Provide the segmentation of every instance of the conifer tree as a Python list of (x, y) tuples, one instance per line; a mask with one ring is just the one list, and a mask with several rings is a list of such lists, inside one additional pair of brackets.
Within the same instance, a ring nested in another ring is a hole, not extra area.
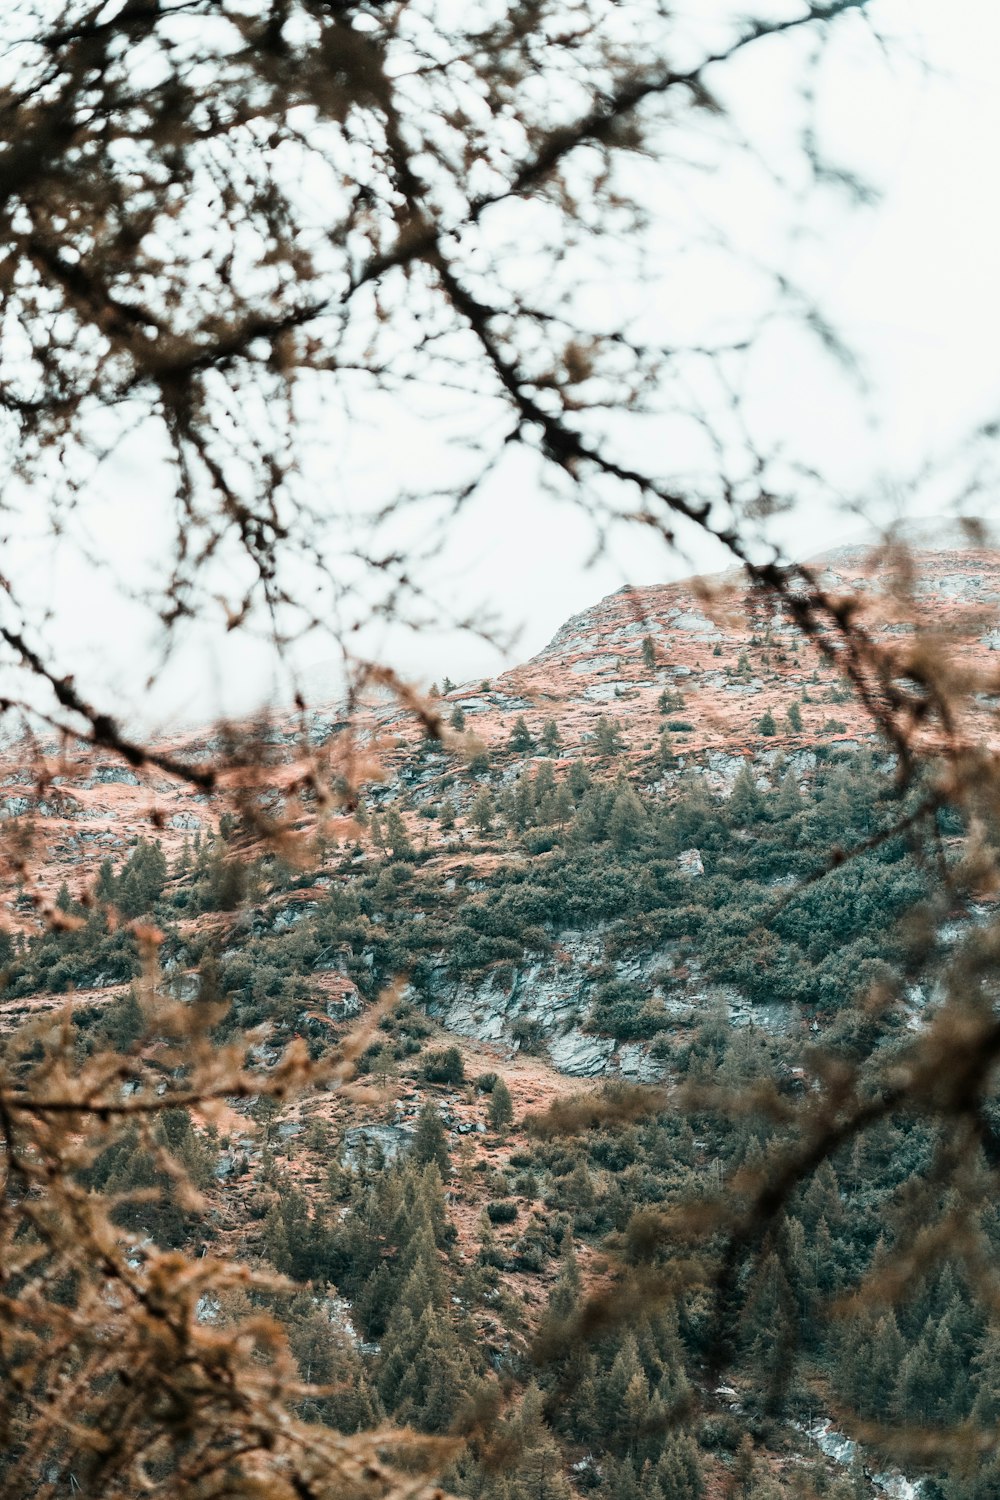
[(749, 764), (745, 761), (735, 779), (727, 805), (727, 813), (730, 821), (738, 826), (744, 827), (757, 821), (763, 804)]
[(498, 1077), (491, 1091), (488, 1108), (488, 1121), (491, 1129), (500, 1134), (504, 1134), (513, 1122), (514, 1114), (512, 1097), (504, 1079)]
[(645, 811), (634, 791), (626, 782), (619, 786), (612, 805), (608, 826), (609, 837), (617, 850), (624, 851), (634, 847), (640, 838), (645, 821)]
[(599, 758), (606, 759), (614, 758), (621, 754), (624, 748), (621, 729), (619, 724), (603, 715), (597, 720), (592, 739), (593, 751)]
[(518, 753), (528, 753), (534, 748), (535, 742), (523, 716), (517, 716), (508, 743), (509, 748)]
[(488, 790), (484, 788), (475, 799), (470, 810), (470, 819), (483, 837), (491, 831), (496, 810), (493, 799)]
[(450, 1173), (450, 1161), (446, 1134), (438, 1110), (429, 1100), (423, 1106), (418, 1116), (413, 1142), (412, 1153), (415, 1161), (421, 1165), (434, 1163), (440, 1172), (442, 1179), (446, 1179)]
[(508, 1433), (517, 1454), (516, 1466), (511, 1474), (509, 1491), (513, 1500), (571, 1500), (572, 1491), (563, 1471), (561, 1452), (545, 1422), (542, 1394), (533, 1380), (526, 1387), (515, 1416), (508, 1426)]
[(544, 724), (541, 739), (541, 745), (545, 753), (550, 756), (556, 756), (562, 744), (562, 738), (557, 724), (554, 718), (548, 718)]
[(390, 848), (393, 858), (397, 860), (405, 860), (411, 858), (413, 854), (413, 848), (403, 820), (399, 813), (393, 807), (387, 814), (385, 820), (385, 838)]
[(660, 1490), (665, 1500), (703, 1500), (705, 1488), (701, 1464), (699, 1460), (697, 1446), (688, 1433), (673, 1433), (667, 1438), (655, 1471)]

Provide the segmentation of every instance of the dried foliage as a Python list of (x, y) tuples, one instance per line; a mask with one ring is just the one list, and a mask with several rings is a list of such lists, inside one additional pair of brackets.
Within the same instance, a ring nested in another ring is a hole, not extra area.
[[(394, 0), (101, 0), (10, 0), (3, 17), (0, 180), (1, 393), (5, 525), (17, 536), (40, 505), (49, 529), (77, 540), (100, 466), (132, 441), (147, 445), (169, 477), (154, 523), (171, 534), (150, 600), (169, 638), (194, 619), (232, 630), (266, 627), (280, 650), (310, 630), (330, 630), (343, 654), (349, 727), (321, 753), (304, 743), (284, 819), (269, 817), (262, 795), (277, 779), (264, 734), (223, 733), (217, 755), (197, 762), (137, 741), (44, 655), (15, 575), (0, 577), (6, 720), (20, 723), (44, 789), (58, 765), (36, 749), (42, 733), (80, 740), (227, 800), (241, 820), (236, 857), (266, 845), (295, 860), (298, 812), (352, 812), (376, 761), (351, 735), (350, 711), (370, 686), (394, 691), (430, 738), (461, 744), (433, 707), (353, 645), (369, 620), (438, 618), (419, 570), (454, 520), (523, 449), (537, 481), (588, 509), (599, 533), (623, 515), (674, 545), (684, 524), (715, 536), (761, 592), (845, 676), (897, 757), (900, 782), (922, 788), (917, 809), (857, 848), (831, 851), (830, 869), (888, 837), (909, 836), (938, 873), (940, 914), (1000, 884), (995, 851), (1000, 808), (996, 755), (967, 710), (997, 679), (956, 673), (945, 642), (925, 627), (903, 644), (881, 639), (855, 599), (833, 595), (814, 569), (773, 559), (759, 547), (754, 520), (784, 503), (767, 458), (714, 429), (716, 470), (693, 477), (631, 457), (644, 424), (687, 409), (695, 369), (724, 394), (747, 339), (714, 348), (644, 339), (641, 317), (595, 314), (592, 288), (606, 272), (642, 287), (655, 246), (649, 174), (685, 153), (701, 129), (721, 156), (739, 149), (738, 125), (721, 108), (726, 74), (766, 46), (865, 25), (865, 0), (831, 0), (734, 22), (700, 50), (656, 1), (552, 0), (459, 9)], [(209, 1039), (217, 1010), (169, 1002), (157, 983), (155, 931), (135, 931), (147, 954), (140, 1041), (79, 1061), (69, 1025), (36, 1024), (7, 1043), (0, 1078), (4, 1176), (0, 1215), (0, 1345), (5, 1493), (47, 1494), (73, 1487), (100, 1496), (419, 1494), (453, 1448), (384, 1431), (347, 1438), (290, 1412), (301, 1387), (278, 1324), (260, 1316), (226, 1329), (199, 1317), (201, 1299), (249, 1282), (232, 1263), (153, 1250), (114, 1222), (124, 1204), (84, 1185), (92, 1163), (130, 1129), (152, 1151), (178, 1208), (196, 1206), (183, 1166), (155, 1128), (172, 1110), (236, 1098), (347, 1085), (363, 1034), (331, 1065), (291, 1049), (271, 1071), (249, 1066), (246, 1037), (223, 1049)], [(855, 1293), (855, 1306), (894, 1301), (942, 1249), (959, 1260), (994, 1314), (1000, 1291), (975, 1229), (975, 1209), (995, 1187), (1000, 1148), (987, 1108), (1000, 1056), (994, 920), (958, 947), (934, 1023), (889, 1056), (815, 1057), (800, 1101), (769, 1090), (686, 1094), (669, 1107), (763, 1114), (782, 1128), (773, 1157), (690, 1206), (637, 1218), (620, 1248), (630, 1270), (539, 1350), (603, 1331), (652, 1302), (700, 1285), (715, 1299), (712, 1370), (728, 1359), (740, 1313), (736, 1272), (761, 1249), (798, 1186), (838, 1149), (890, 1115), (916, 1114), (940, 1126), (923, 1234)], [(339, 497), (314, 448), (319, 427), (339, 443), (354, 422), (385, 428), (408, 406), (441, 432), (431, 478), (416, 473), (369, 504)], [(624, 1094), (558, 1106), (534, 1126), (540, 1135), (635, 1120), (665, 1100)], [(912, 1451), (987, 1449), (998, 1435), (901, 1435)], [(957, 809), (971, 833), (963, 859), (944, 859), (937, 814)], [(828, 332), (779, 272), (765, 280), (783, 309)], [(29, 881), (32, 852), (15, 829), (4, 850), (8, 878)], [(903, 549), (891, 550), (901, 608), (921, 622)], [(405, 1442), (404, 1478), (386, 1459)], [(523, 244), (537, 245), (537, 264), (524, 271)]]

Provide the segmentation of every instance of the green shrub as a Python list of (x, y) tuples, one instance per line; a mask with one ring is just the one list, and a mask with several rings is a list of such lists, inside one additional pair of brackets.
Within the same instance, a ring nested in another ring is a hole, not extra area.
[(514, 1222), (518, 1216), (519, 1209), (517, 1203), (512, 1200), (500, 1200), (487, 1203), (486, 1212), (492, 1224), (505, 1224)]
[(431, 1083), (447, 1085), (458, 1085), (464, 1082), (465, 1075), (463, 1059), (457, 1047), (451, 1047), (441, 1051), (428, 1054), (422, 1069), (424, 1078)]

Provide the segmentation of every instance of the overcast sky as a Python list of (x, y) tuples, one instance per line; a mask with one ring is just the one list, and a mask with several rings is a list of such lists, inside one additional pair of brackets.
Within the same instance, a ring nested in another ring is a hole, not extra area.
[[(762, 346), (744, 395), (756, 425), (830, 478), (845, 498), (861, 498), (875, 519), (887, 519), (895, 505), (936, 513), (948, 507), (954, 475), (911, 492), (905, 482), (926, 462), (947, 456), (975, 423), (996, 418), (1000, 381), (1000, 209), (997, 202), (997, 161), (1000, 144), (1000, 8), (994, 0), (886, 0), (873, 12), (891, 31), (909, 31), (926, 64), (879, 61), (875, 49), (859, 44), (837, 54), (836, 84), (821, 95), (823, 137), (835, 156), (873, 181), (882, 194), (876, 207), (850, 207), (845, 200), (826, 200), (794, 252), (796, 276), (816, 291), (827, 314), (857, 353), (864, 389), (806, 346), (800, 334), (778, 330)], [(620, 533), (595, 561), (593, 533), (581, 513), (540, 499), (530, 462), (515, 458), (480, 502), (455, 528), (449, 551), (435, 567), (436, 585), (459, 614), (481, 600), (493, 603), (513, 645), (507, 659), (483, 642), (446, 631), (417, 640), (396, 632), (375, 643), (396, 666), (425, 680), (487, 676), (539, 649), (566, 618), (627, 582), (652, 583), (682, 576), (691, 568), (643, 534)], [(49, 637), (65, 666), (87, 674), (125, 713), (164, 723), (244, 710), (269, 695), (275, 679), (268, 653), (245, 641), (190, 637), (151, 695), (141, 686), (153, 659), (153, 625), (71, 555), (38, 548), (32, 588), (57, 606)], [(118, 562), (138, 569), (156, 537), (136, 525), (135, 497), (164, 482), (153, 453), (125, 450), (105, 478), (106, 500), (92, 529)], [(776, 103), (794, 87), (794, 54), (775, 48), (742, 87), (738, 73), (733, 84), (742, 117), (772, 154), (790, 123)], [(769, 249), (768, 203), (751, 168), (705, 184), (706, 204), (764, 254)], [(859, 519), (831, 501), (777, 523), (772, 532), (790, 555), (806, 556), (862, 534)], [(391, 482), (393, 463), (420, 461), (422, 439), (416, 423), (412, 433), (397, 432), (378, 483)], [(323, 697), (325, 648), (320, 639), (304, 648), (302, 661), (312, 665), (311, 697)], [(686, 537), (693, 566), (711, 571), (724, 562), (704, 541)], [(714, 298), (713, 264), (692, 271), (693, 305)], [(995, 501), (983, 499), (972, 507), (982, 514), (999, 513)]]

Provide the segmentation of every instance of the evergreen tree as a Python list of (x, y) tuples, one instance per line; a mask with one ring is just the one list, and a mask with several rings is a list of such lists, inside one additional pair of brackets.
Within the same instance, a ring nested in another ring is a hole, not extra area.
[(705, 1493), (704, 1481), (696, 1443), (687, 1433), (676, 1433), (668, 1437), (654, 1472), (664, 1500), (702, 1500)]
[(529, 753), (534, 747), (534, 740), (522, 715), (517, 717), (514, 724), (508, 743), (509, 748), (518, 753)]
[(622, 753), (624, 747), (620, 725), (603, 715), (598, 720), (595, 728), (592, 741), (594, 752), (597, 756), (603, 759), (608, 759), (616, 757)]
[(470, 1394), (473, 1378), (468, 1356), (460, 1344), (448, 1319), (432, 1307), (428, 1307), (414, 1327), (392, 1406), (394, 1418), (401, 1423), (410, 1423), (419, 1430), (430, 1433), (444, 1433), (452, 1426), (464, 1399)]
[(557, 724), (554, 718), (549, 718), (544, 723), (541, 739), (541, 745), (546, 754), (550, 756), (556, 756), (562, 744), (562, 738)]
[(510, 1477), (509, 1492), (512, 1500), (570, 1500), (573, 1493), (563, 1472), (561, 1452), (545, 1421), (542, 1394), (533, 1380), (525, 1390), (514, 1419), (507, 1424), (503, 1436), (510, 1440), (517, 1459)]
[(583, 797), (591, 786), (591, 777), (582, 761), (576, 759), (571, 766), (568, 778), (568, 787), (574, 803), (578, 805)]
[(482, 837), (491, 831), (495, 814), (495, 806), (491, 795), (488, 790), (484, 788), (475, 799), (470, 810), (470, 818)]
[(795, 732), (802, 732), (803, 724), (800, 708), (794, 700), (790, 705), (787, 712), (787, 717), (790, 728)]
[(736, 1493), (744, 1500), (749, 1500), (753, 1492), (756, 1467), (753, 1443), (748, 1433), (743, 1433), (735, 1459), (733, 1469), (733, 1476)]
[(452, 728), (457, 732), (461, 732), (465, 730), (466, 724), (466, 717), (464, 712), (460, 705), (456, 704), (453, 710), (449, 721)]
[(513, 1122), (514, 1114), (512, 1097), (506, 1084), (502, 1078), (497, 1078), (490, 1096), (488, 1111), (488, 1121), (491, 1129), (499, 1133), (504, 1133)]
[(782, 778), (777, 798), (775, 802), (775, 813), (779, 819), (786, 819), (794, 816), (802, 809), (802, 800), (797, 780), (793, 770), (789, 769)]
[(412, 858), (414, 852), (403, 819), (395, 809), (390, 809), (385, 818), (385, 837), (394, 859), (399, 860), (407, 860)]
[(643, 662), (647, 669), (651, 671), (655, 669), (657, 662), (656, 647), (653, 638), (647, 634), (642, 641), (642, 656)]
[(633, 847), (639, 840), (645, 821), (645, 813), (641, 803), (632, 788), (626, 783), (622, 783), (617, 790), (611, 810), (608, 826), (609, 837), (617, 850), (624, 851)]
[(422, 1108), (418, 1116), (412, 1149), (413, 1159), (420, 1164), (435, 1163), (443, 1179), (448, 1177), (450, 1170), (450, 1161), (446, 1134), (438, 1110), (429, 1100)]
[(727, 812), (730, 822), (741, 827), (745, 827), (756, 822), (760, 815), (762, 806), (761, 797), (756, 785), (749, 763), (745, 761), (735, 779), (727, 806)]
[(984, 1331), (971, 1364), (975, 1393), (972, 1409), (972, 1418), (980, 1428), (993, 1429), (1000, 1425), (1000, 1331), (993, 1327), (989, 1327)]
[(757, 726), (757, 732), (761, 735), (767, 737), (773, 737), (777, 732), (777, 726), (771, 710), (767, 710), (758, 721)]

